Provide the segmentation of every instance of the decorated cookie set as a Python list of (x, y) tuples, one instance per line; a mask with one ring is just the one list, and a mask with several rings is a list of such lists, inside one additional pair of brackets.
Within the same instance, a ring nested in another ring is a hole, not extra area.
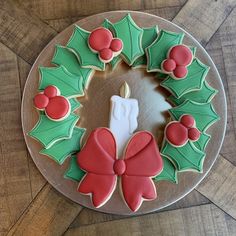
[[(185, 170), (202, 172), (205, 155), (205, 149), (211, 136), (205, 131), (220, 118), (216, 113), (211, 102), (217, 91), (206, 82), (206, 78), (209, 68), (195, 56), (196, 48), (183, 44), (184, 34), (167, 31), (156, 26), (149, 28), (139, 28), (128, 13), (124, 18), (115, 23), (105, 20), (101, 26), (91, 32), (87, 31), (76, 25), (72, 36), (65, 46), (57, 45), (52, 62), (56, 67), (40, 67), (39, 92), (35, 95), (33, 103), (39, 113), (39, 121), (29, 133), (31, 137), (39, 141), (43, 146), (41, 154), (46, 155), (59, 164), (63, 164), (66, 158), (70, 158), (70, 165), (64, 177), (78, 182), (78, 194), (90, 195), (93, 206), (97, 208), (102, 206), (111, 198), (114, 191), (119, 184), (121, 196), (129, 209), (134, 212), (139, 209), (143, 201), (150, 201), (157, 198), (156, 182), (164, 180), (177, 184), (177, 173)], [(110, 121), (107, 127), (99, 127), (90, 133), (87, 140), (83, 140), (84, 145), (82, 147), (82, 139), (86, 130), (78, 126), (79, 117), (75, 112), (81, 105), (78, 99), (86, 93), (93, 74), (96, 70), (104, 71), (108, 64), (114, 69), (122, 60), (134, 69), (140, 67), (146, 68), (147, 72), (156, 72), (160, 81), (160, 85), (172, 94), (166, 99), (174, 106), (169, 110), (171, 121), (166, 124), (162, 146), (159, 151), (156, 138), (149, 132), (145, 130), (136, 131), (138, 127), (137, 119), (139, 112), (138, 101), (130, 97), (130, 89), (127, 80), (120, 89), (120, 95), (112, 95), (110, 102)]]

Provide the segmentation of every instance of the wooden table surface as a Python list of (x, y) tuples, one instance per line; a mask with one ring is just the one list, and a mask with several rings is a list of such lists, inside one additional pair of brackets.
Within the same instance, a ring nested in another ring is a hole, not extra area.
[[(0, 76), (1, 80), (0, 91), (0, 187), (0, 235), (71, 235), (171, 235), (236, 235), (236, 134), (235, 130), (236, 122), (236, 0), (112, 0), (77, 0), (0, 0)], [(163, 17), (178, 24), (192, 34), (206, 49), (214, 61), (222, 78), (227, 97), (228, 109), (228, 120), (225, 140), (218, 159), (206, 179), (192, 192), (179, 202), (159, 212), (137, 217), (123, 217), (99, 213), (82, 207), (66, 198), (51, 187), (41, 175), (32, 161), (27, 151), (22, 133), (20, 111), (22, 93), (27, 75), (34, 61), (39, 53), (52, 38), (70, 24), (86, 16), (101, 12), (120, 9), (142, 11)]]

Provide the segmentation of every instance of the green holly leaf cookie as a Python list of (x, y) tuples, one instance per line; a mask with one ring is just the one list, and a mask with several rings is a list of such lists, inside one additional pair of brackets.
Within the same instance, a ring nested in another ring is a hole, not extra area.
[(113, 25), (114, 32), (116, 37), (121, 39), (123, 42), (123, 49), (121, 53), (121, 54), (128, 65), (132, 65), (135, 60), (139, 57), (143, 55), (144, 53), (141, 43), (143, 32), (143, 30), (139, 27), (136, 24), (133, 20), (130, 14), (127, 14), (125, 17), (118, 22), (114, 24)]
[(178, 171), (184, 171), (191, 170), (199, 172), (202, 172), (203, 166), (203, 162), (205, 157), (205, 153), (197, 149), (191, 142), (187, 142), (187, 144), (181, 147), (175, 147), (170, 144), (166, 141), (161, 151), (161, 154), (165, 156), (170, 160), (171, 160), (176, 167)]
[(105, 69), (105, 64), (99, 59), (98, 54), (95, 53), (91, 51), (88, 45), (88, 38), (90, 34), (91, 33), (87, 31), (76, 25), (74, 29), (73, 35), (71, 37), (66, 46), (74, 52), (78, 59), (82, 67), (93, 68), (95, 69), (104, 71)]
[[(116, 69), (114, 68), (122, 61), (122, 57), (121, 59), (120, 55), (119, 55), (115, 57), (108, 63), (111, 65), (112, 69)], [(115, 29), (114, 31), (113, 24), (107, 19), (105, 19), (102, 25), (104, 27), (108, 29), (114, 34), (115, 34)]]
[(168, 99), (169, 101), (175, 105), (179, 105), (185, 101), (185, 100), (189, 100), (200, 103), (206, 103), (210, 102), (217, 93), (218, 91), (210, 86), (205, 80), (202, 87), (200, 90), (194, 91), (189, 92), (183, 95), (179, 98), (174, 97), (176, 96), (171, 95)]
[(187, 100), (178, 106), (170, 109), (169, 111), (171, 115), (175, 120), (179, 120), (180, 117), (185, 114), (189, 114), (193, 116), (196, 122), (196, 125), (198, 129), (202, 132), (206, 130), (214, 123), (220, 119), (218, 115), (215, 111), (212, 104), (210, 103), (198, 103), (188, 100)]
[(171, 92), (175, 97), (179, 98), (185, 94), (192, 91), (200, 90), (206, 77), (209, 70), (209, 67), (204, 64), (199, 60), (196, 58), (192, 61), (191, 65), (188, 66), (188, 73), (185, 79), (174, 79), (170, 76), (168, 76), (162, 83), (161, 81), (161, 86), (165, 88)]
[(177, 184), (178, 180), (177, 182), (177, 172), (175, 167), (171, 161), (167, 158), (164, 156), (162, 156), (163, 162), (164, 167), (163, 168), (162, 172), (157, 176), (154, 179), (153, 177), (154, 181), (157, 181), (166, 180)]
[(204, 151), (211, 137), (211, 136), (205, 133), (201, 133), (199, 140), (198, 140), (194, 142), (193, 143), (196, 148), (202, 151)]
[(72, 136), (73, 129), (79, 119), (80, 118), (76, 115), (72, 113), (65, 119), (61, 121), (53, 121), (49, 119), (46, 115), (42, 114), (40, 114), (39, 120), (35, 127), (30, 131), (28, 135), (36, 139), (47, 149), (57, 142), (63, 139), (68, 139)]
[[(156, 26), (148, 28), (143, 28), (142, 45), (143, 50), (145, 51), (145, 49), (153, 43), (157, 37), (158, 33), (158, 27)], [(146, 55), (144, 55), (136, 59), (132, 65), (132, 67), (136, 68), (139, 67), (143, 67), (147, 65), (147, 60)]]
[(181, 33), (169, 32), (170, 31), (161, 30), (159, 33), (158, 38), (146, 49), (147, 55), (147, 71), (151, 72), (152, 71), (161, 71), (161, 63), (166, 59), (168, 51), (170, 50), (170, 48), (176, 45), (181, 44), (185, 34)]
[(78, 109), (81, 105), (79, 101), (75, 98), (73, 98), (69, 99), (69, 100), (71, 107), (71, 112), (73, 112)]
[(48, 156), (58, 163), (59, 165), (63, 164), (67, 157), (76, 152), (80, 151), (82, 138), (85, 132), (85, 129), (77, 127), (74, 127), (74, 129), (72, 135), (70, 139), (64, 139), (56, 143), (49, 148), (47, 149), (42, 149), (40, 152), (40, 153)]
[(82, 68), (79, 63), (74, 53), (72, 53), (69, 49), (65, 47), (60, 45), (56, 45), (56, 49), (52, 60), (52, 63), (60, 66), (64, 66), (64, 68), (71, 73), (81, 77), (83, 81), (82, 83), (83, 89), (87, 89), (91, 78), (94, 72), (94, 70), (89, 68)]
[(39, 68), (41, 77), (40, 79), (39, 86), (39, 90), (44, 90), (47, 86), (52, 85), (56, 86), (60, 91), (62, 95), (68, 98), (75, 97), (83, 96), (84, 95), (82, 83), (83, 82), (80, 76), (77, 76), (69, 72), (62, 66), (58, 67), (41, 67)]
[(79, 182), (83, 177), (85, 174), (86, 173), (82, 170), (80, 168), (77, 163), (77, 159), (76, 155), (73, 155), (70, 160), (70, 165), (68, 169), (64, 175), (64, 178), (67, 178), (72, 180), (75, 181)]

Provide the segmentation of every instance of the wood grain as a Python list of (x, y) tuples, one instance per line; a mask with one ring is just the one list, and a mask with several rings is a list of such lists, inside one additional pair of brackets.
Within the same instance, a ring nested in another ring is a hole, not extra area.
[(205, 0), (189, 0), (184, 6), (178, 14), (173, 21), (175, 23), (190, 33), (204, 46), (209, 40), (235, 6), (236, 5), (236, 1), (232, 0), (223, 0), (219, 1)]
[(49, 41), (56, 35), (56, 31), (42, 21), (38, 18), (31, 14), (31, 12), (21, 8), (19, 4), (12, 0), (6, 1), (2, 0), (0, 10), (0, 21), (1, 25), (0, 30), (0, 42), (1, 42), (8, 47), (20, 57), (29, 63), (33, 63), (36, 57)]
[[(119, 219), (128, 218), (127, 216), (123, 216), (117, 215), (107, 214), (94, 211), (87, 208), (84, 208), (76, 218), (70, 226), (71, 227), (77, 227), (85, 225), (94, 224)], [(170, 206), (161, 210), (162, 211), (167, 211), (172, 210), (189, 207), (191, 206), (195, 206), (209, 203), (210, 201), (198, 192), (194, 190), (184, 198)]]
[(49, 235), (61, 235), (66, 229), (71, 222), (71, 218), (74, 217), (81, 211), (82, 207), (66, 198), (57, 192), (54, 188), (47, 184), (45, 186), (36, 197), (33, 202), (30, 206), (21, 217), (11, 230), (9, 231), (8, 235), (15, 235), (17, 236), (22, 235), (26, 236)]
[(113, 10), (138, 10), (143, 9), (142, 0), (109, 0), (111, 1), (103, 0), (98, 1), (96, 0), (73, 0), (68, 4), (68, 0), (53, 0), (49, 1), (45, 0), (39, 0), (35, 1), (27, 0), (22, 0), (24, 1), (19, 1), (22, 5), (31, 10), (37, 15), (41, 18), (45, 20), (63, 18), (77, 16), (86, 16), (102, 12)]
[(196, 188), (199, 192), (205, 196), (235, 219), (236, 219), (236, 184), (235, 186), (236, 180), (236, 167), (226, 160), (220, 156), (210, 172), (200, 185)]
[(201, 206), (182, 209), (153, 214), (125, 219), (102, 223), (97, 224), (93, 224), (76, 228), (71, 228), (64, 234), (67, 236), (71, 236), (78, 235), (82, 236), (95, 235), (93, 236), (107, 234), (109, 231), (109, 235), (136, 235), (134, 236), (143, 235), (160, 235), (187, 236), (192, 235), (190, 236), (213, 235), (232, 235), (236, 232), (235, 229), (235, 222), (231, 225), (231, 229), (228, 229), (226, 214), (221, 210), (212, 204), (207, 204)]
[(6, 231), (18, 218), (23, 211), (28, 205), (32, 199), (28, 164), (26, 147), (22, 135), (20, 113), (20, 99), (21, 101), (20, 85), (18, 73), (17, 59), (16, 55), (0, 42), (0, 72), (1, 76), (0, 97), (0, 143), (1, 152), (0, 159), (0, 231)]
[[(40, 0), (36, 1), (24, 0), (0, 1), (0, 41), (7, 46), (0, 45), (1, 58), (0, 71), (1, 80), (0, 95), (1, 112), (0, 117), (1, 123), (8, 126), (1, 126), (0, 145), (1, 150), (0, 163), (0, 235), (4, 235), (28, 205), (33, 197), (38, 195), (10, 233), (17, 235), (25, 234), (42, 235), (49, 234), (53, 235), (62, 234), (80, 210), (77, 209), (78, 205), (69, 204), (68, 211), (62, 207), (68, 206), (67, 199), (51, 189), (48, 184), (39, 192), (46, 180), (39, 173), (31, 159), (27, 160), (27, 155), (25, 151), (25, 147), (20, 130), (19, 118), (15, 114), (19, 114), (21, 92), (30, 66), (43, 47), (49, 42), (51, 38), (70, 24), (84, 16), (104, 11), (119, 9), (143, 10), (150, 13), (158, 15), (171, 20), (179, 12), (178, 16), (174, 20), (204, 44), (216, 63), (223, 80), (227, 95), (228, 105), (228, 121), (226, 137), (221, 153), (229, 162), (222, 158), (216, 165), (206, 180), (198, 187), (198, 191), (205, 195), (224, 210), (235, 216), (235, 205), (234, 200), (235, 170), (232, 164), (236, 165), (235, 156), (236, 149), (235, 132), (236, 111), (235, 98), (236, 94), (235, 85), (235, 50), (236, 46), (235, 35), (235, 10), (231, 11), (235, 5), (235, 1), (225, 0), (216, 1), (190, 0), (168, 0), (164, 1), (144, 0), (131, 1), (117, 0), (107, 1), (103, 0), (98, 3), (93, 0), (73, 1), (60, 0), (56, 1)], [(138, 217), (138, 223), (133, 223), (137, 218), (130, 218), (127, 224), (121, 220), (120, 227), (128, 227), (128, 223), (137, 225), (133, 232), (127, 230), (127, 233), (139, 235), (138, 229), (142, 230), (151, 225), (152, 232), (158, 233), (160, 229), (170, 236), (180, 217), (185, 219), (176, 232), (194, 235), (194, 233), (202, 233), (210, 235), (236, 235), (236, 229), (235, 220), (221, 211), (213, 205), (202, 206), (161, 213), (156, 213), (149, 216)], [(110, 215), (98, 213), (84, 208), (71, 226), (74, 227), (117, 219)], [(200, 204), (208, 201), (195, 191), (177, 204), (182, 208), (195, 203)], [(90, 227), (103, 233), (103, 224), (96, 224)], [(210, 227), (202, 230), (200, 217), (204, 221), (209, 222)], [(113, 222), (105, 223), (105, 228), (112, 230)], [(81, 232), (87, 231), (92, 232), (89, 226), (83, 226)], [(68, 231), (68, 234), (78, 232), (78, 228)], [(193, 220), (198, 223), (195, 229)], [(13, 94), (9, 101), (9, 92)], [(46, 209), (43, 203), (47, 203)], [(161, 218), (157, 221), (155, 217)], [(163, 214), (162, 218), (158, 214)]]

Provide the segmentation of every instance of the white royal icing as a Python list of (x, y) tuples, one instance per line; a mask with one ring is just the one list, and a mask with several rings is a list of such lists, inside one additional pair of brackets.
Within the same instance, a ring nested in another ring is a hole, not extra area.
[(109, 127), (114, 135), (116, 139), (118, 154), (120, 156), (122, 156), (123, 151), (127, 143), (131, 137), (134, 131), (137, 129), (138, 125), (137, 119), (139, 111), (138, 102), (136, 99), (124, 98), (115, 95), (111, 97), (111, 101), (110, 122)]

